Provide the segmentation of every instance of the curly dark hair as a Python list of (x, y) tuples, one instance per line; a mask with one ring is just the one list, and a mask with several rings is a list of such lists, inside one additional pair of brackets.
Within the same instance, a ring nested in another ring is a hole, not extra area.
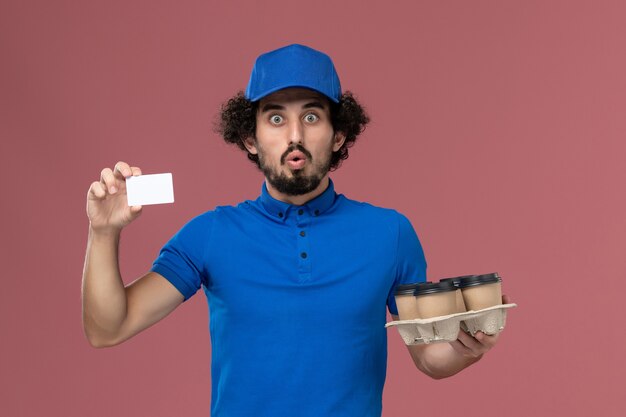
[[(256, 134), (256, 116), (259, 102), (253, 102), (244, 97), (244, 92), (240, 91), (222, 105), (219, 119), (215, 125), (215, 132), (220, 134), (227, 143), (234, 144), (247, 152), (248, 159), (260, 168), (258, 155), (250, 154), (244, 145), (244, 140), (250, 137), (254, 138)], [(363, 108), (358, 102), (351, 92), (348, 91), (342, 94), (339, 103), (329, 102), (332, 127), (335, 132), (342, 132), (345, 136), (345, 141), (342, 147), (331, 156), (330, 171), (336, 170), (349, 155), (348, 149), (354, 145), (359, 134), (363, 132), (370, 119)]]

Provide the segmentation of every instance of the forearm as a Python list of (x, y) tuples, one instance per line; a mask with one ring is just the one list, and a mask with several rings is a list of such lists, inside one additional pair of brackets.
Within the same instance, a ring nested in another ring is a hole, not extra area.
[(435, 379), (440, 379), (449, 377), (454, 375), (481, 359), (483, 355), (474, 356), (463, 354), (454, 349), (449, 343), (438, 343), (426, 345), (408, 346), (412, 358), (417, 368), (427, 375)]
[(127, 308), (127, 302), (126, 293), (119, 269), (118, 254), (120, 235), (121, 231), (107, 233), (95, 232), (90, 228), (83, 274), (82, 291), (83, 313), (83, 323), (86, 336), (93, 346), (107, 346), (115, 339), (126, 316)]

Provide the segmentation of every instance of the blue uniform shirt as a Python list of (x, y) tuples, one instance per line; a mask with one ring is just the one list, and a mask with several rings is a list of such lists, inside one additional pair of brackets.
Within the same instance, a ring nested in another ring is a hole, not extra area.
[(354, 201), (335, 193), (332, 181), (323, 193), (303, 206), (291, 205), (271, 198), (264, 183), (260, 198), (233, 206), (218, 207), (191, 220), (164, 246), (152, 269), (166, 278), (188, 299), (202, 286), (209, 305), (212, 352), (212, 417), (231, 417), (380, 416), (386, 368), (387, 344), (385, 324), (387, 306), (392, 314), (397, 314), (393, 293), (395, 285), (426, 280), (426, 265), (421, 245), (408, 219), (396, 211)]

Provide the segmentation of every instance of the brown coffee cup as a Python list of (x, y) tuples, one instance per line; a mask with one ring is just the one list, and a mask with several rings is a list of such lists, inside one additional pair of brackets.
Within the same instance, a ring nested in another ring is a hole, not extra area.
[(425, 283), (418, 286), (415, 291), (415, 296), (417, 303), (417, 310), (420, 319), (424, 319), (454, 314), (457, 312), (456, 297), (456, 288), (452, 282), (441, 282), (437, 283)]
[(443, 278), (438, 282), (452, 282), (456, 288), (456, 313), (462, 313), (467, 311), (462, 294), (460, 287), (459, 289), (460, 280), (467, 277), (471, 277), (474, 275), (467, 275), (463, 276), (448, 278)]
[(497, 273), (478, 275), (470, 277), (466, 277), (461, 279), (459, 284), (466, 307), (468, 311), (475, 311), (502, 304), (502, 298), (501, 279)]
[(414, 283), (412, 284), (399, 285), (396, 287), (395, 298), (396, 304), (398, 311), (399, 320), (410, 320), (419, 318), (417, 307), (417, 303), (414, 294), (415, 290), (420, 283)]

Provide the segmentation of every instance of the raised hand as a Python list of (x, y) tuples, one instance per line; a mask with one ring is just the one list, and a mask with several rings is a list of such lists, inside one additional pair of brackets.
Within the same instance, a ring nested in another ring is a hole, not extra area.
[(96, 232), (118, 232), (141, 214), (142, 206), (135, 206), (129, 207), (127, 203), (126, 186), (126, 177), (142, 175), (140, 167), (130, 167), (127, 163), (120, 161), (115, 166), (113, 170), (106, 168), (101, 171), (100, 180), (92, 183), (87, 194), (87, 215), (90, 221), (91, 228)]

